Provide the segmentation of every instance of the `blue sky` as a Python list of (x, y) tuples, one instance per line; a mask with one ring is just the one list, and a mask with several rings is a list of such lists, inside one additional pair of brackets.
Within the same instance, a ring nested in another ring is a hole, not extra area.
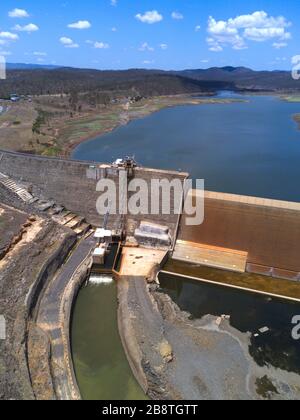
[(250, 67), (256, 69), (291, 69), (291, 57), (300, 54), (300, 9), (299, 0), (213, 0), (209, 1), (197, 0), (84, 0), (50, 0), (3, 0), (0, 5), (0, 55), (5, 55), (8, 62), (51, 64), (102, 69), (153, 68), (171, 69), (200, 68), (229, 65)]

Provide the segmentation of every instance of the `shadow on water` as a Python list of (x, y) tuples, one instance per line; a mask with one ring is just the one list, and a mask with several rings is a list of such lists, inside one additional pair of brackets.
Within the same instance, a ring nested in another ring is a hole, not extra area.
[(80, 290), (73, 313), (72, 330), (72, 347), (74, 367), (78, 383), (83, 399), (88, 400), (143, 400), (147, 399), (144, 393), (136, 381), (132, 373), (122, 346), (118, 331), (117, 320), (117, 297), (116, 284), (112, 282), (108, 284), (90, 284)]
[[(217, 285), (210, 285), (200, 281), (188, 280), (171, 274), (160, 273), (159, 278), (162, 290), (170, 296), (180, 309), (191, 314), (192, 318), (201, 318), (206, 315), (212, 315), (216, 316), (231, 315), (231, 326), (244, 333), (251, 332), (250, 354), (260, 366), (269, 364), (277, 368), (300, 374), (300, 342), (292, 339), (292, 318), (300, 313), (300, 304), (243, 291), (231, 289)], [(258, 331), (267, 326), (269, 331), (262, 333)]]

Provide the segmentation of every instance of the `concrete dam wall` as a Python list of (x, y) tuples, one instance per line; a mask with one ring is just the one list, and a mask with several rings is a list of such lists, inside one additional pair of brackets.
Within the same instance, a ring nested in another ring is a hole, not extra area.
[[(292, 203), (210, 192), (205, 192), (205, 215), (204, 224), (197, 226), (186, 226), (184, 214), (181, 219), (174, 211), (174, 199), (171, 203), (171, 215), (166, 215), (161, 212), (157, 215), (129, 215), (123, 219), (127, 233), (133, 233), (143, 219), (169, 227), (173, 243), (179, 230), (178, 239), (214, 247), (218, 247), (247, 253), (247, 271), (278, 277), (300, 280), (300, 203)], [(10, 152), (0, 151), (0, 172), (29, 185), (46, 199), (52, 200), (82, 217), (95, 226), (101, 226), (104, 218), (97, 213), (96, 204), (99, 194), (96, 190), (96, 183), (102, 178), (114, 180), (118, 186), (119, 169), (93, 162), (86, 162), (40, 157)], [(140, 168), (135, 168), (134, 176), (145, 181), (149, 187), (153, 179), (166, 179), (170, 181), (178, 178), (183, 184), (188, 174), (183, 173)], [(109, 227), (114, 229), (120, 221), (120, 215), (110, 215), (109, 220)]]
[(179, 240), (190, 241), (211, 246), (247, 252), (247, 271), (279, 277), (300, 280), (300, 203), (293, 203), (210, 192), (205, 192), (205, 219), (203, 224), (199, 226), (186, 226), (183, 217), (179, 233)]
[[(97, 182), (102, 178), (114, 180), (118, 189), (119, 170), (96, 162), (87, 162), (43, 157), (4, 151), (0, 151), (0, 172), (18, 181), (31, 186), (36, 194), (48, 200), (53, 200), (70, 211), (86, 219), (88, 223), (98, 227), (102, 225), (104, 218), (98, 214), (95, 206), (100, 193), (96, 191)], [(133, 231), (138, 225), (141, 220), (148, 220), (169, 227), (172, 240), (177, 229), (179, 218), (178, 214), (174, 214), (174, 201), (171, 201), (171, 215), (165, 215), (160, 211), (158, 215), (141, 215), (124, 217), (127, 227), (127, 231)], [(183, 184), (188, 174), (169, 171), (164, 171), (139, 168), (135, 168), (134, 176), (147, 182), (149, 193), (149, 204), (151, 190), (150, 185), (152, 179), (166, 179), (170, 181), (179, 178)], [(108, 222), (110, 228), (115, 228), (120, 221), (120, 215), (110, 215)]]

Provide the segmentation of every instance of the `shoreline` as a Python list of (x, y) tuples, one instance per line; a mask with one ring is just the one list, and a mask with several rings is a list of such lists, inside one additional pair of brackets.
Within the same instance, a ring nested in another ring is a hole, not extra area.
[[(26, 103), (21, 102), (8, 107), (4, 106), (0, 115), (0, 134), (3, 129), (3, 139), (9, 139), (0, 146), (1, 149), (9, 151), (48, 157), (70, 158), (73, 152), (79, 145), (96, 137), (104, 135), (136, 119), (145, 117), (161, 109), (175, 106), (189, 104), (193, 98), (189, 95), (176, 95), (168, 97), (157, 97), (146, 100), (142, 103), (134, 104), (126, 111), (123, 104), (115, 104), (95, 110), (91, 110), (69, 117), (66, 115), (59, 119), (55, 117), (47, 122), (47, 125), (41, 126), (38, 132), (33, 137), (31, 127), (37, 117), (37, 113), (36, 109), (41, 107), (39, 103), (31, 103), (28, 108)], [(160, 105), (160, 101), (169, 103)], [(15, 142), (10, 141), (12, 136)], [(40, 137), (35, 140), (34, 137)], [(53, 133), (49, 135), (49, 131)]]
[(295, 114), (293, 115), (293, 119), (297, 125), (299, 130), (300, 130), (300, 113)]
[[(46, 113), (54, 115), (58, 108), (47, 103), (47, 95), (38, 99), (36, 103), (32, 103), (29, 107), (21, 102), (11, 107), (4, 106), (4, 111), (0, 116), (2, 120), (0, 124), (3, 136), (3, 143), (0, 148), (28, 154), (50, 157), (71, 158), (77, 147), (84, 143), (112, 132), (122, 126), (139, 119), (145, 118), (162, 110), (179, 106), (248, 103), (251, 97), (263, 95), (273, 97), (282, 101), (295, 103), (297, 98), (296, 93), (287, 97), (284, 93), (272, 92), (248, 92), (244, 91), (232, 92), (239, 97), (230, 97), (231, 91), (225, 91), (225, 97), (210, 93), (186, 94), (153, 97), (135, 102), (123, 101), (105, 106), (101, 106), (96, 109), (90, 109), (80, 113), (76, 113), (71, 116), (67, 113), (61, 116), (50, 117), (40, 128), (38, 133), (32, 134), (32, 125), (38, 116), (37, 107)], [(300, 128), (300, 116), (299, 118), (299, 130)], [(296, 113), (296, 123), (298, 121)]]
[[(223, 98), (216, 95), (198, 95), (186, 95), (184, 94), (151, 98), (143, 107), (144, 108), (140, 114), (135, 113), (133, 109), (123, 113), (119, 113), (119, 120), (109, 128), (103, 129), (87, 135), (83, 136), (75, 142), (67, 145), (58, 156), (72, 159), (74, 151), (81, 145), (89, 141), (93, 141), (97, 138), (113, 132), (123, 126), (127, 125), (136, 120), (142, 119), (154, 114), (165, 109), (170, 109), (179, 106), (208, 105), (223, 104), (225, 105), (237, 103), (249, 103), (249, 100), (242, 98), (244, 96), (270, 96), (289, 103), (298, 103), (290, 99), (292, 97), (286, 97), (281, 94), (274, 92), (235, 92), (242, 96), (239, 98)], [(291, 117), (299, 124), (299, 131), (300, 129), (300, 114), (296, 114)], [(159, 103), (160, 100), (176, 100), (179, 99), (179, 102), (171, 103)], [(151, 108), (152, 102), (154, 102), (159, 101), (154, 108)]]
[[(197, 98), (197, 97), (189, 95), (174, 95), (172, 96), (151, 98), (142, 108), (137, 110), (133, 107), (126, 111), (120, 112), (117, 121), (109, 127), (83, 136), (76, 141), (66, 145), (62, 150), (58, 157), (72, 158), (72, 155), (78, 146), (86, 142), (91, 141), (99, 137), (101, 137), (116, 130), (121, 127), (127, 125), (133, 121), (145, 118), (165, 109), (170, 109), (179, 106), (210, 105), (221, 104), (244, 103), (249, 102), (245, 99), (231, 98), (220, 98), (213, 96), (209, 98), (205, 96)], [(170, 101), (174, 100), (174, 103), (170, 103)]]

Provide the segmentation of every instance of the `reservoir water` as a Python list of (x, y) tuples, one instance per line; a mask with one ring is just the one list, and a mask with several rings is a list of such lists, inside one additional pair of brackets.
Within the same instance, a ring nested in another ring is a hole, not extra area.
[(83, 143), (74, 151), (73, 157), (77, 159), (109, 162), (127, 155), (135, 155), (136, 160), (143, 166), (166, 169), (183, 170), (189, 172), (193, 178), (205, 179), (207, 190), (273, 198), (294, 201), (300, 201), (299, 181), (300, 177), (300, 131), (292, 116), (300, 111), (300, 103), (289, 103), (272, 96), (245, 96), (223, 93), (222, 96), (236, 97), (248, 101), (243, 103), (195, 105), (196, 106), (181, 106), (160, 111), (145, 118), (133, 121), (110, 133)]

